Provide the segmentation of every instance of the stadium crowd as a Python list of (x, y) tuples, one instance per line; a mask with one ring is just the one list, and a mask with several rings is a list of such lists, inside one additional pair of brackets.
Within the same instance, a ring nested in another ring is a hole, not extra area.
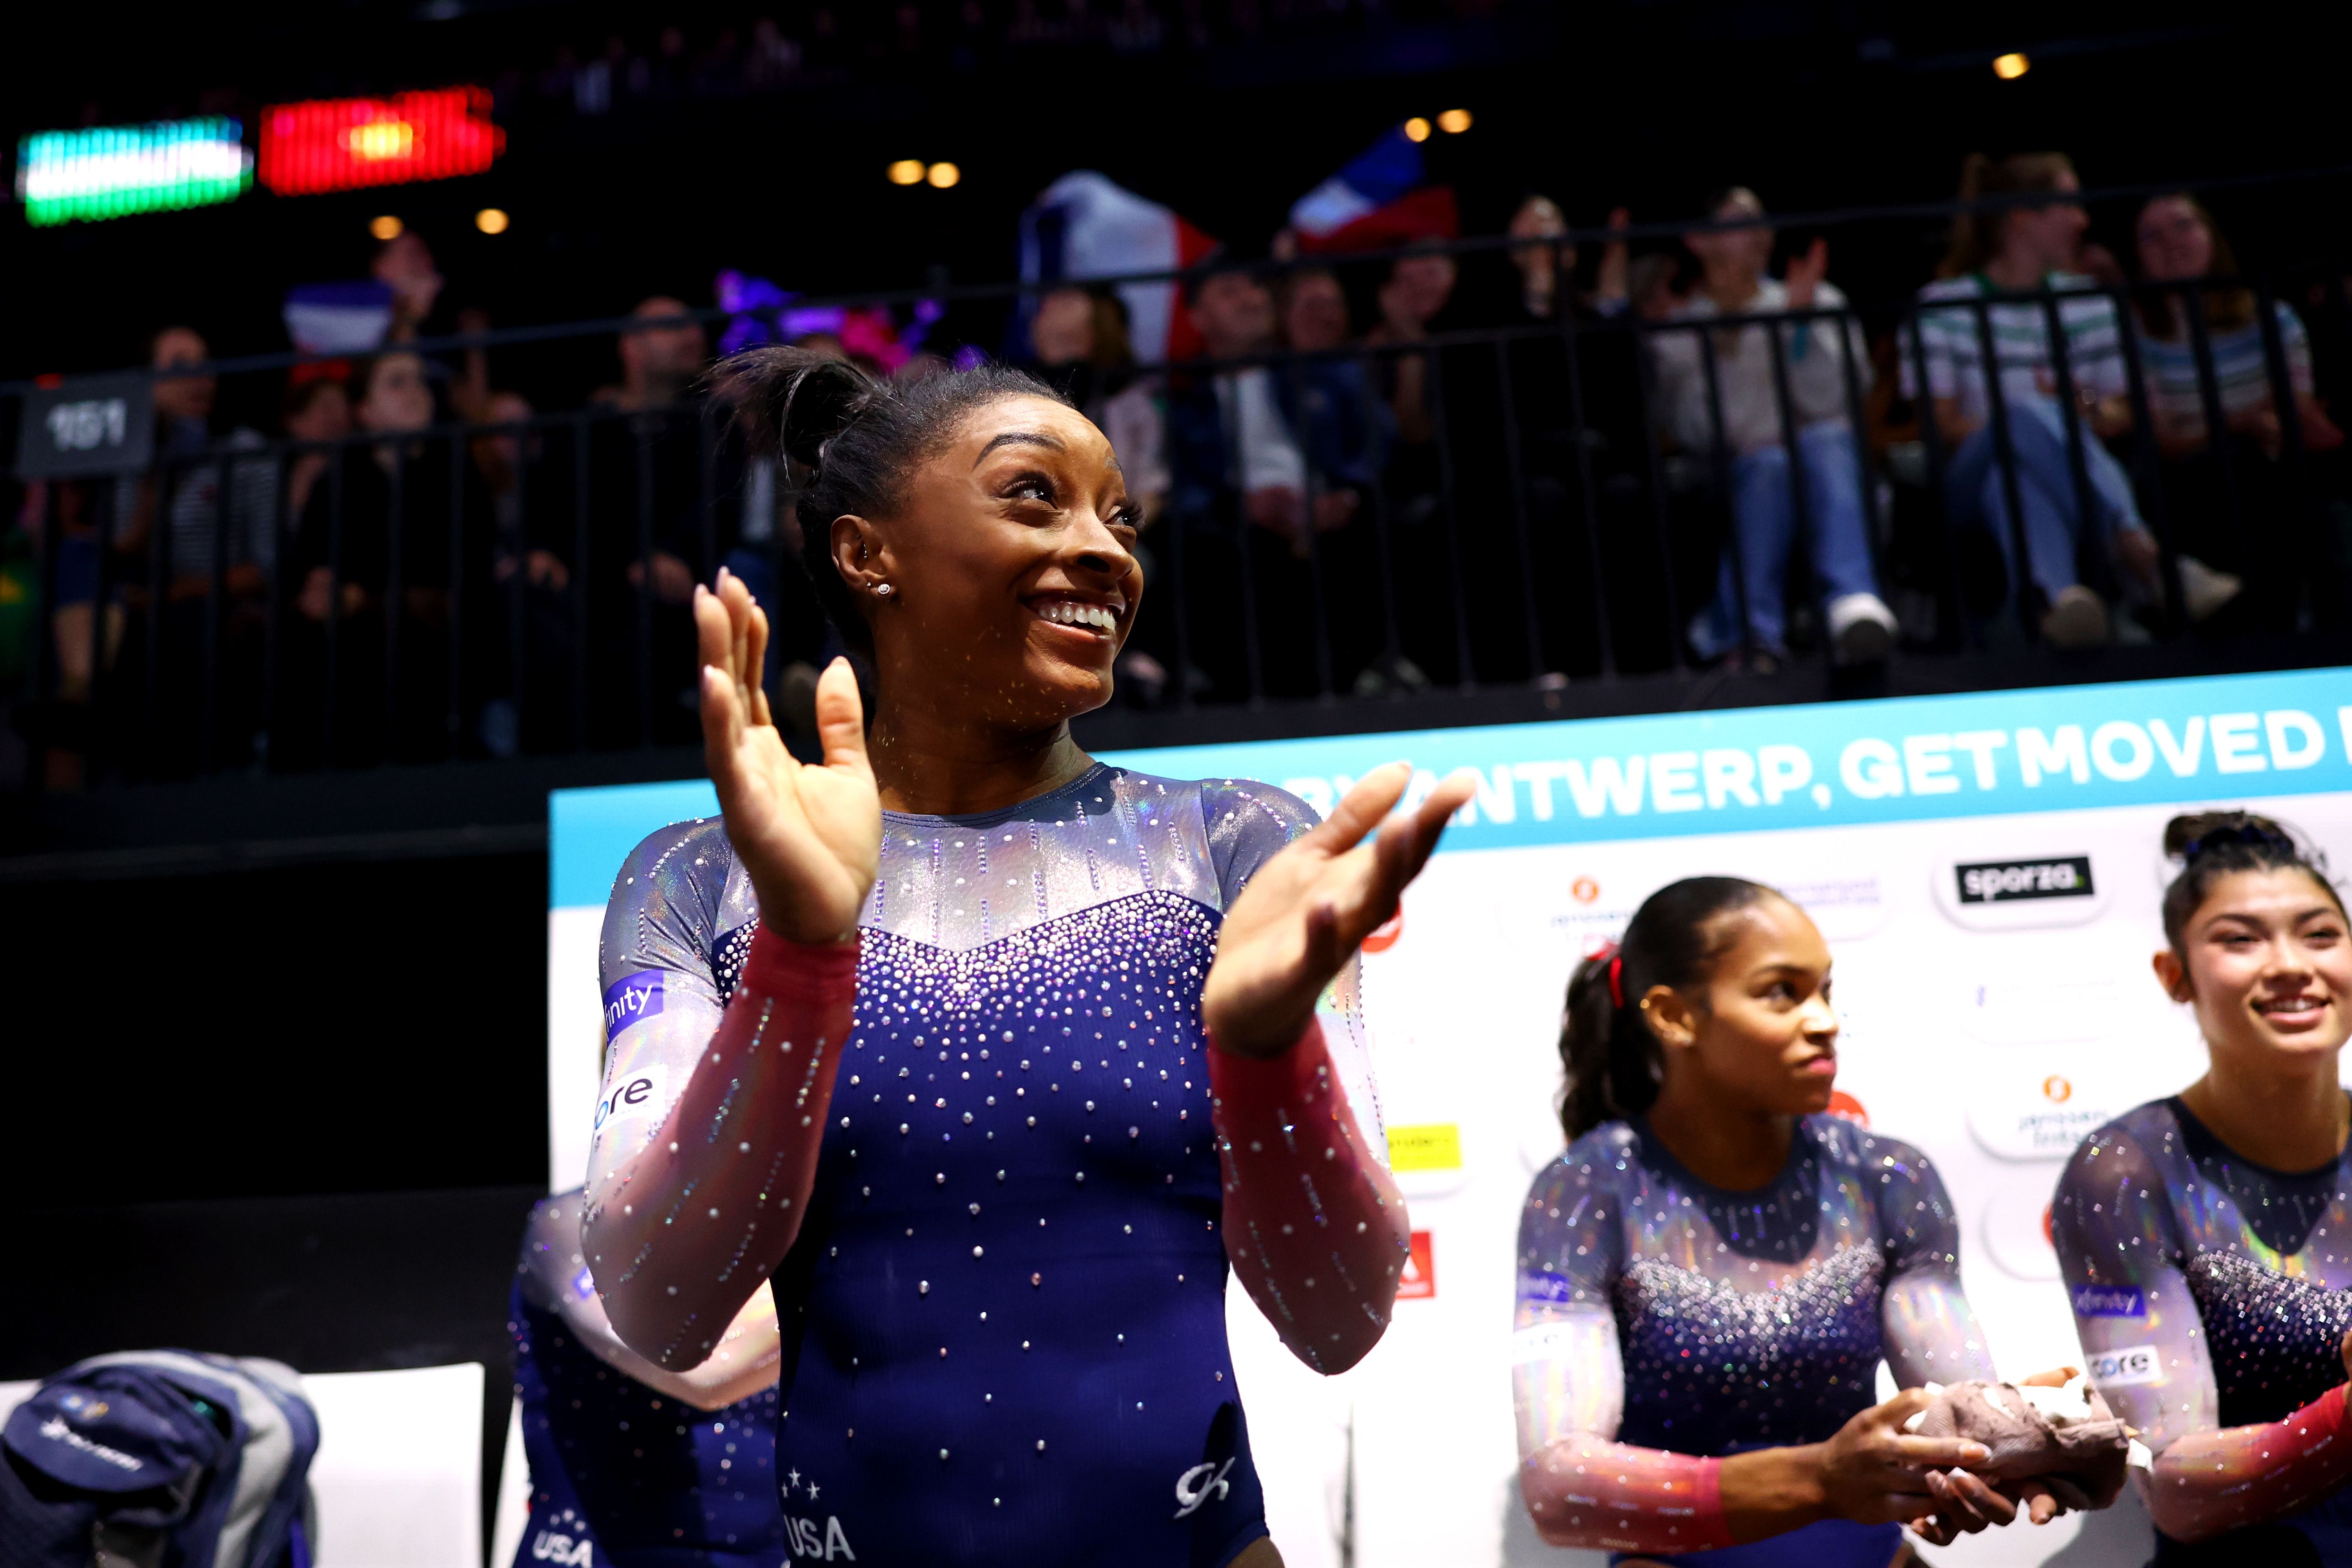
[[(691, 589), (727, 564), (777, 612), (776, 677), (791, 710), (835, 643), (793, 568), (789, 474), (746, 452), (730, 424), (721, 352), (764, 340), (813, 344), (899, 377), (943, 374), (982, 353), (1026, 363), (1104, 427), (1146, 512), (1150, 598), (1123, 665), (1122, 698), (1138, 703), (1380, 693), (1687, 663), (1767, 671), (1802, 651), (1867, 666), (1896, 647), (2018, 639), (2069, 650), (2182, 629), (2269, 628), (2331, 610), (2344, 586), (2275, 542), (2352, 517), (2339, 433), (2315, 380), (2311, 333), (2294, 304), (2257, 298), (2210, 211), (2186, 191), (2146, 200), (2115, 253), (2092, 242), (2069, 160), (2042, 153), (1968, 163), (1959, 195), (2026, 202), (1954, 218), (1946, 258), (1906, 310), (1874, 321), (1837, 289), (1827, 238), (1780, 247), (1755, 192), (1722, 191), (1690, 231), (1665, 242), (1573, 244), (1559, 204), (1531, 194), (1509, 217), (1505, 246), (1461, 247), (1441, 226), (1388, 236), (1377, 257), (1320, 251), (1286, 230), (1253, 260), (1228, 251), (1181, 285), (1166, 361), (1138, 353), (1131, 287), (1042, 282), (984, 330), (952, 311), (797, 308), (760, 280), (721, 277), (716, 310), (662, 295), (636, 300), (605, 384), (539, 405), (497, 374), (501, 351), (408, 347), (488, 322), (447, 309), (431, 247), (412, 230), (383, 244), (373, 267), (391, 305), (373, 348), (287, 372), (274, 431), (225, 419), (201, 322), (154, 334), (155, 399), (155, 467), (137, 478), (24, 484), (5, 555), (19, 612), (0, 624), (18, 722), (68, 784), (91, 755), (163, 773), (209, 766), (297, 767), (685, 741), (693, 733)], [(2341, 316), (2342, 294), (2298, 301)]]

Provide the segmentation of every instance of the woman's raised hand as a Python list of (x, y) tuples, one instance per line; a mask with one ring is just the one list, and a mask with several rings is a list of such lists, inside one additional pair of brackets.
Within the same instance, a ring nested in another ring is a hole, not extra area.
[(1218, 1047), (1239, 1054), (1271, 1058), (1297, 1041), (1312, 1016), (1318, 997), (1367, 935), (1394, 914), (1402, 891), (1427, 861), (1449, 816), (1468, 799), (1475, 785), (1465, 777), (1443, 782), (1415, 810), (1389, 816), (1412, 776), (1409, 764), (1393, 763), (1376, 770), (1348, 793), (1328, 819), (1266, 861), (1226, 914), (1202, 996), (1202, 1018)]
[(818, 681), (814, 711), (824, 756), (821, 765), (802, 764), (785, 749), (761, 684), (768, 634), (767, 619), (740, 580), (721, 568), (715, 590), (696, 586), (693, 604), (702, 668), (700, 709), (707, 759), (730, 842), (752, 883), (763, 924), (782, 937), (808, 944), (839, 941), (853, 932), (877, 873), (881, 825), (878, 795), (866, 750), (862, 708), (854, 675), (845, 659), (835, 658)]

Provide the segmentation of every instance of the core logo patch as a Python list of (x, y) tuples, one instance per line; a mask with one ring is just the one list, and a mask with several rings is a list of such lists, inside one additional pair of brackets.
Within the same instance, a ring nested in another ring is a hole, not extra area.
[(667, 1074), (660, 1063), (649, 1063), (616, 1076), (597, 1105), (593, 1130), (600, 1132), (607, 1125), (664, 1110), (666, 1103), (662, 1092)]
[(2091, 1382), (2102, 1388), (2150, 1384), (2162, 1381), (2162, 1371), (2157, 1349), (2152, 1343), (2100, 1352), (2091, 1356), (2088, 1371)]

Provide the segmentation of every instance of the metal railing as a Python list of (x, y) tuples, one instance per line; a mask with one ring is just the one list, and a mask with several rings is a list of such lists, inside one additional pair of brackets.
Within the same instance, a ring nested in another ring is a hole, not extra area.
[[(1835, 658), (1827, 590), (1864, 583), (1895, 611), (1898, 658), (1945, 656), (2043, 641), (2066, 584), (2087, 584), (2137, 639), (2304, 630), (2341, 619), (2352, 500), (2323, 395), (2352, 372), (2352, 318), (2340, 266), (2304, 263), (2237, 279), (2078, 287), (1732, 313), (1586, 308), (1562, 285), (1559, 314), (1301, 353), (1275, 347), (1134, 374), (1162, 429), (1171, 489), (1144, 539), (1150, 589), (1123, 669), (1124, 700), (1192, 706), (1367, 700), (1421, 689), (1579, 682), (1706, 663)], [(729, 564), (774, 605), (777, 681), (836, 647), (793, 557), (790, 476), (748, 453), (719, 403), (697, 395), (635, 412), (610, 405), (315, 442), (247, 436), (158, 456), (137, 475), (28, 483), (19, 516), (33, 550), (24, 683), (10, 705), (33, 788), (245, 770), (289, 771), (683, 743), (695, 734), (693, 642), (682, 590)], [(414, 344), (426, 356), (665, 325), (618, 321)], [(919, 297), (1013, 308), (1052, 285), (950, 290), (939, 279)], [(1816, 579), (1822, 537), (1842, 527), (1861, 545), (1843, 584)], [(300, 356), (257, 356), (209, 368), (259, 376)], [(1499, 250), (1490, 240), (1446, 247), (1463, 261)]]

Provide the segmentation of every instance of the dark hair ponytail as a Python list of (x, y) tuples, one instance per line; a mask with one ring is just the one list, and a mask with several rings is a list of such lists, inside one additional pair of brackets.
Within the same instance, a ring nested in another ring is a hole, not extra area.
[(1654, 892), (1637, 910), (1620, 943), (1581, 960), (1570, 983), (1559, 1049), (1567, 1080), (1559, 1117), (1570, 1142), (1601, 1122), (1638, 1115), (1654, 1102), (1662, 1075), (1661, 1047), (1640, 1011), (1639, 1000), (1653, 986), (1685, 987), (1701, 983), (1726, 943), (1717, 929), (1720, 917), (1777, 895), (1762, 884), (1732, 877), (1704, 877), (1681, 879)]
[(1021, 371), (992, 364), (906, 383), (882, 379), (837, 356), (798, 347), (763, 347), (737, 354), (715, 367), (710, 379), (716, 395), (732, 404), (753, 453), (782, 455), (796, 485), (795, 511), (800, 529), (802, 563), (825, 611), (851, 647), (870, 654), (872, 638), (856, 595), (841, 575), (832, 554), (832, 523), (842, 515), (887, 516), (898, 505), (910, 470), (948, 444), (966, 415), (1005, 397), (1032, 396), (1066, 403), (1058, 394)]
[(2325, 857), (2276, 820), (2238, 810), (2188, 814), (2172, 818), (2165, 829), (2163, 847), (2166, 857), (2181, 861), (2181, 868), (2167, 889), (2161, 907), (2167, 941), (2179, 953), (2188, 923), (2221, 878), (2236, 872), (2289, 869), (2303, 871), (2323, 889), (2343, 911), (2344, 900), (2326, 873)]

